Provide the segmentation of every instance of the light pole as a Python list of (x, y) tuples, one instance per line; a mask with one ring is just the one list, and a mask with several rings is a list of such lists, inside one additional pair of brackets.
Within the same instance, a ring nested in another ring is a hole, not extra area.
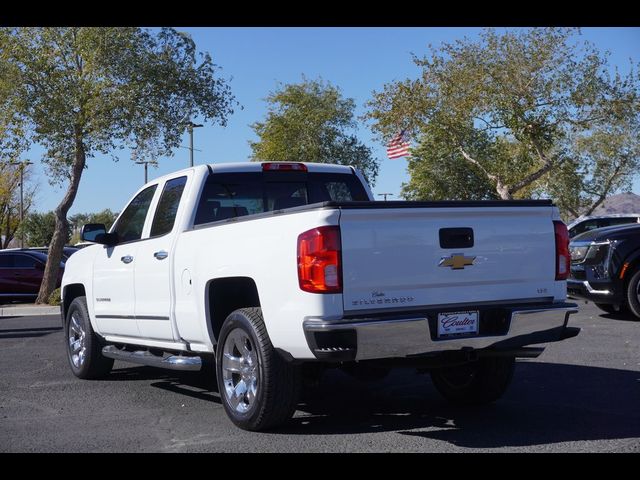
[(393, 196), (393, 194), (391, 193), (380, 193), (376, 195), (381, 196), (383, 196), (384, 197), (384, 201), (387, 201), (387, 196)]
[(12, 165), (19, 165), (20, 175), (20, 219), (21, 241), (20, 246), (24, 249), (24, 223), (23, 225), (24, 217), (23, 184), (24, 176), (24, 169), (25, 165), (32, 165), (33, 163), (28, 160), (22, 161), (10, 161), (9, 164)]
[(145, 185), (148, 181), (148, 164), (152, 164), (155, 165), (158, 163), (154, 161), (137, 161), (134, 163), (139, 164), (143, 164), (144, 166), (144, 183)]
[(193, 147), (193, 129), (196, 128), (203, 127), (203, 125), (201, 124), (196, 124), (192, 122), (188, 122), (188, 127), (190, 138), (190, 143), (189, 147), (190, 153), (190, 165), (192, 168), (194, 164), (193, 155), (194, 148)]

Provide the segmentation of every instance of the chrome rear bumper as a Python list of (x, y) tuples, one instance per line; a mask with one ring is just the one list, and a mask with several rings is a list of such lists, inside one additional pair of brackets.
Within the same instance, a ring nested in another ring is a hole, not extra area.
[(408, 357), (440, 352), (475, 349), (516, 349), (528, 345), (558, 341), (577, 335), (580, 329), (567, 329), (568, 316), (578, 311), (576, 304), (563, 303), (531, 308), (504, 307), (508, 315), (505, 334), (482, 334), (481, 326), (481, 335), (441, 339), (436, 338), (434, 312), (428, 312), (424, 314), (392, 318), (345, 319), (337, 321), (307, 320), (302, 324), (310, 349), (318, 359), (332, 361), (365, 360)]

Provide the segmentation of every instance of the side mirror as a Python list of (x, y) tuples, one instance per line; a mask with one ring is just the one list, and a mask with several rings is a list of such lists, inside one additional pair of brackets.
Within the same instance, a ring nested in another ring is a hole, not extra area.
[(112, 234), (106, 232), (106, 228), (104, 224), (87, 224), (82, 227), (81, 234), (81, 240), (91, 242), (107, 245), (115, 245), (117, 242), (117, 234), (114, 233)]

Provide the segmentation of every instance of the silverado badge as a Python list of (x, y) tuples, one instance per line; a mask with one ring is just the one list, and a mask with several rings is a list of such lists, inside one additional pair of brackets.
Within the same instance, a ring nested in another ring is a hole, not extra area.
[(462, 254), (454, 254), (448, 257), (442, 257), (442, 258), (439, 264), (440, 267), (450, 267), (453, 269), (463, 269), (467, 266), (473, 265), (476, 257), (468, 257)]

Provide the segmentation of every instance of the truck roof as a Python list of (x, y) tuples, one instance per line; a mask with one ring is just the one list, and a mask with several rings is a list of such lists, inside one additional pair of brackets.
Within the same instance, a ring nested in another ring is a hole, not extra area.
[[(262, 163), (270, 163), (268, 162), (253, 162), (247, 161), (245, 162), (215, 163), (197, 165), (183, 169), (175, 171), (149, 181), (148, 183), (152, 183), (164, 180), (167, 177), (173, 177), (177, 174), (188, 171), (192, 169), (199, 170), (211, 168), (213, 172), (219, 173), (244, 172), (258, 172), (262, 171)], [(342, 165), (305, 162), (291, 162), (304, 164), (307, 168), (309, 172), (328, 173), (344, 173), (348, 174), (352, 173), (351, 167)], [(290, 163), (288, 162), (270, 162), (273, 163)]]
[[(262, 163), (290, 163), (288, 162), (236, 162), (234, 163), (228, 163), (208, 164), (215, 172), (258, 172), (262, 171)], [(348, 173), (352, 173), (351, 167), (347, 166), (321, 163), (299, 162), (291, 162), (294, 163), (300, 163), (305, 165), (309, 172), (321, 172)]]

